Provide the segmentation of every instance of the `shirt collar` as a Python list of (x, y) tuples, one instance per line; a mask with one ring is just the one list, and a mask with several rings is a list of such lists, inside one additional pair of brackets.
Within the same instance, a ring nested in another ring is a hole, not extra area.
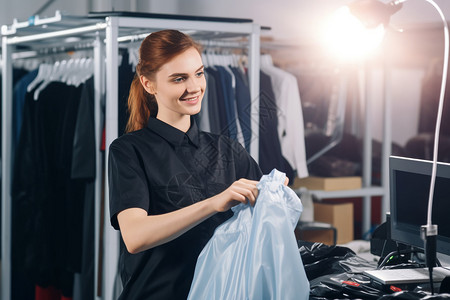
[(150, 117), (147, 125), (149, 129), (157, 134), (166, 140), (171, 144), (175, 146), (181, 146), (185, 140), (185, 136), (194, 146), (198, 147), (199, 141), (199, 130), (195, 121), (191, 115), (191, 126), (187, 132), (185, 133), (174, 127), (156, 118)]

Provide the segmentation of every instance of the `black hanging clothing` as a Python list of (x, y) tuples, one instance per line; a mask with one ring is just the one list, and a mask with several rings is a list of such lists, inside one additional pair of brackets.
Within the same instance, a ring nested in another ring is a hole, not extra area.
[(267, 174), (275, 168), (285, 173), (289, 180), (289, 182), (294, 182), (295, 176), (294, 171), (282, 154), (277, 128), (278, 120), (278, 113), (270, 77), (262, 71), (260, 73), (260, 92), (259, 131), (259, 164), (261, 169), (264, 174)]
[(19, 136), (20, 138), (21, 125), (23, 121), (23, 108), (27, 92), (27, 88), (30, 83), (35, 79), (38, 73), (38, 69), (31, 71), (22, 77), (14, 86), (13, 93), (13, 131), (13, 150), (18, 142)]
[[(190, 205), (220, 193), (235, 181), (241, 178), (259, 180), (262, 174), (257, 164), (239, 143), (223, 135), (217, 135), (200, 131), (191, 117), (191, 128), (185, 133), (155, 118), (150, 118), (146, 128), (119, 137), (110, 145), (109, 164), (110, 210), (112, 227), (119, 229), (117, 214), (126, 209), (135, 207), (144, 209), (150, 215), (164, 214)], [(187, 299), (198, 255), (212, 235), (216, 227), (232, 215), (231, 211), (214, 215), (174, 240), (137, 254), (130, 254), (126, 249), (122, 240), (119, 267), (124, 287), (120, 299)]]
[(235, 140), (237, 139), (237, 116), (235, 98), (235, 93), (234, 89), (232, 85), (232, 76), (227, 69), (223, 66), (215, 66), (218, 72), (220, 80), (221, 87), (223, 94), (224, 103), (225, 110), (220, 113), (225, 116), (226, 122), (226, 128), (227, 135), (231, 138)]
[[(17, 144), (20, 127), (22, 120), (22, 111), (23, 101), (21, 102), (16, 101), (16, 87), (21, 83), (29, 80), (31, 77), (35, 76), (37, 72), (27, 72), (26, 70), (13, 68), (13, 113), (12, 144), (12, 154), (11, 158), (14, 162), (14, 152)], [(29, 279), (25, 277), (23, 273), (14, 268), (12, 263), (11, 274), (11, 299), (34, 299), (34, 285)], [(2, 78), (0, 73), (0, 100), (2, 97)], [(0, 123), (2, 119), (1, 108), (0, 110)], [(0, 141), (2, 137), (2, 133), (0, 133)], [(23, 77), (29, 77), (26, 79)]]
[(210, 125), (210, 133), (221, 134), (221, 126), (220, 119), (221, 113), (219, 105), (218, 90), (217, 85), (221, 84), (216, 82), (216, 80), (213, 74), (210, 73), (211, 68), (205, 68), (205, 72), (207, 75), (207, 81), (208, 103), (208, 111), (202, 113), (208, 114)]
[(82, 231), (85, 189), (85, 182), (81, 180), (72, 180), (71, 175), (73, 160), (73, 149), (77, 120), (77, 116), (83, 85), (76, 87), (53, 81), (41, 92), (37, 101), (33, 99), (34, 90), (26, 95), (22, 128), (16, 152), (13, 170), (12, 189), (12, 264), (36, 284), (43, 287), (53, 286), (61, 290), (64, 296), (72, 297), (74, 273), (81, 271)]
[(84, 201), (84, 205), (80, 205), (83, 210), (82, 214), (83, 218), (81, 236), (71, 240), (77, 242), (82, 240), (81, 249), (77, 247), (70, 248), (81, 252), (81, 256), (74, 253), (72, 255), (80, 257), (79, 265), (80, 281), (80, 291), (81, 299), (85, 300), (94, 299), (95, 281), (95, 203), (96, 154), (97, 151), (95, 143), (95, 111), (94, 86), (93, 77), (83, 85), (78, 112), (73, 142), (72, 163), (71, 176), (72, 182), (76, 182), (84, 194), (82, 197)]
[[(226, 109), (225, 102), (226, 100), (224, 95), (225, 95), (224, 89), (227, 88), (222, 85), (222, 81), (220, 76), (220, 72), (216, 69), (211, 67), (206, 67), (206, 71), (210, 76), (208, 77), (213, 77), (215, 82), (216, 92), (215, 94), (216, 98), (210, 101), (214, 106), (217, 110), (219, 112), (217, 120), (210, 120), (210, 121), (218, 124), (218, 126), (213, 126), (219, 128), (220, 131), (216, 133), (224, 134), (228, 136), (229, 133), (228, 128), (228, 124), (226, 114)], [(211, 127), (213, 128), (212, 124)]]
[(242, 132), (244, 139), (244, 143), (246, 150), (250, 152), (251, 134), (251, 98), (250, 91), (248, 83), (246, 76), (239, 68), (235, 67), (230, 67), (236, 79), (236, 88), (235, 90), (237, 111), (239, 122)]
[(119, 67), (119, 79), (118, 83), (119, 87), (118, 110), (118, 128), (119, 126), (118, 136), (124, 134), (127, 122), (129, 117), (128, 106), (128, 100), (129, 90), (135, 74), (133, 70), (132, 66), (129, 62), (129, 55), (128, 51), (122, 51), (122, 61)]

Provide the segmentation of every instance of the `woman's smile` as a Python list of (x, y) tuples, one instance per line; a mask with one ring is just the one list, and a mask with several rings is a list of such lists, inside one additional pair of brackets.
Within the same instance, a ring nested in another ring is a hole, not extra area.
[(191, 96), (180, 98), (180, 101), (191, 103), (191, 104), (195, 104), (199, 101), (201, 94), (199, 94), (197, 95)]

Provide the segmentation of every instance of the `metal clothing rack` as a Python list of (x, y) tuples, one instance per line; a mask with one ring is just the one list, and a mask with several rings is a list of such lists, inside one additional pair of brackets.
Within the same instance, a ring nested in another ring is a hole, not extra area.
[[(118, 135), (118, 81), (119, 43), (139, 38), (145, 33), (168, 28), (186, 31), (195, 39), (226, 39), (236, 37), (243, 37), (247, 38), (249, 87), (252, 101), (251, 110), (251, 124), (252, 136), (250, 154), (258, 162), (259, 102), (259, 82), (260, 26), (247, 19), (218, 18), (138, 13), (118, 12), (92, 13), (87, 17), (64, 16), (57, 12), (55, 16), (47, 19), (31, 18), (28, 23), (15, 21), (12, 26), (2, 26), (2, 58), (3, 72), (2, 83), (3, 87), (2, 94), (2, 229), (1, 299), (10, 299), (11, 275), (11, 194), (11, 190), (12, 90), (12, 63), (14, 54), (25, 49), (37, 50), (54, 46), (59, 48), (62, 44), (68, 47), (81, 43), (93, 41), (95, 68), (94, 74), (96, 121), (96, 144), (99, 150), (102, 130), (100, 103), (102, 96), (106, 94), (105, 123), (105, 157), (107, 157), (109, 145)], [(101, 285), (102, 299), (113, 299), (115, 278), (116, 278), (119, 253), (119, 234), (109, 226), (109, 208), (105, 205), (103, 230), (102, 271), (103, 277)], [(96, 266), (95, 275), (98, 279), (98, 262), (100, 250), (98, 244), (100, 233), (100, 203), (102, 188), (101, 178), (103, 165), (101, 161), (100, 151), (97, 151), (96, 198), (95, 211), (96, 219), (95, 237), (96, 243)], [(108, 200), (108, 180), (104, 181), (104, 197)], [(100, 297), (98, 291), (100, 283), (96, 282), (95, 298)]]
[[(79, 27), (73, 28), (68, 22), (64, 23), (62, 15), (57, 12), (54, 17), (36, 22), (36, 18), (29, 19), (27, 27), (25, 22), (20, 23), (16, 21), (10, 26), (2, 26), (2, 62), (3, 68), (2, 87), (2, 220), (1, 283), (1, 299), (11, 299), (11, 198), (12, 148), (12, 107), (13, 99), (12, 64), (14, 59), (21, 58), (20, 53), (27, 53), (23, 58), (31, 58), (34, 50), (35, 55), (53, 53), (74, 50), (70, 47), (88, 39), (91, 43), (94, 57), (94, 80), (96, 144), (96, 148), (100, 150), (101, 128), (100, 118), (101, 114), (100, 102), (104, 89), (101, 84), (102, 73), (104, 73), (102, 63), (103, 44), (100, 38), (100, 31), (106, 28), (105, 24), (94, 22), (90, 20), (83, 22), (82, 18), (70, 18), (71, 22), (77, 20)], [(101, 186), (101, 165), (100, 152), (96, 151), (96, 165), (95, 198), (100, 200)], [(71, 42), (61, 42), (62, 38), (70, 37), (75, 35), (84, 37)], [(96, 223), (95, 234), (97, 241), (99, 234), (99, 227)], [(99, 201), (96, 201), (95, 206), (96, 214), (100, 210)], [(96, 244), (96, 265), (97, 267), (98, 249)]]

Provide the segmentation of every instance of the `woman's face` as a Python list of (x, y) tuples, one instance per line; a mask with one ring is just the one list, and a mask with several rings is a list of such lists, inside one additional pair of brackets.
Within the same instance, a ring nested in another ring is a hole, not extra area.
[(175, 121), (184, 116), (198, 114), (201, 108), (201, 103), (206, 86), (206, 82), (204, 74), (204, 68), (200, 54), (195, 48), (191, 48), (175, 57), (167, 63), (156, 73), (155, 80), (150, 82), (150, 92), (155, 95), (156, 100), (158, 104), (158, 118), (167, 122)]

